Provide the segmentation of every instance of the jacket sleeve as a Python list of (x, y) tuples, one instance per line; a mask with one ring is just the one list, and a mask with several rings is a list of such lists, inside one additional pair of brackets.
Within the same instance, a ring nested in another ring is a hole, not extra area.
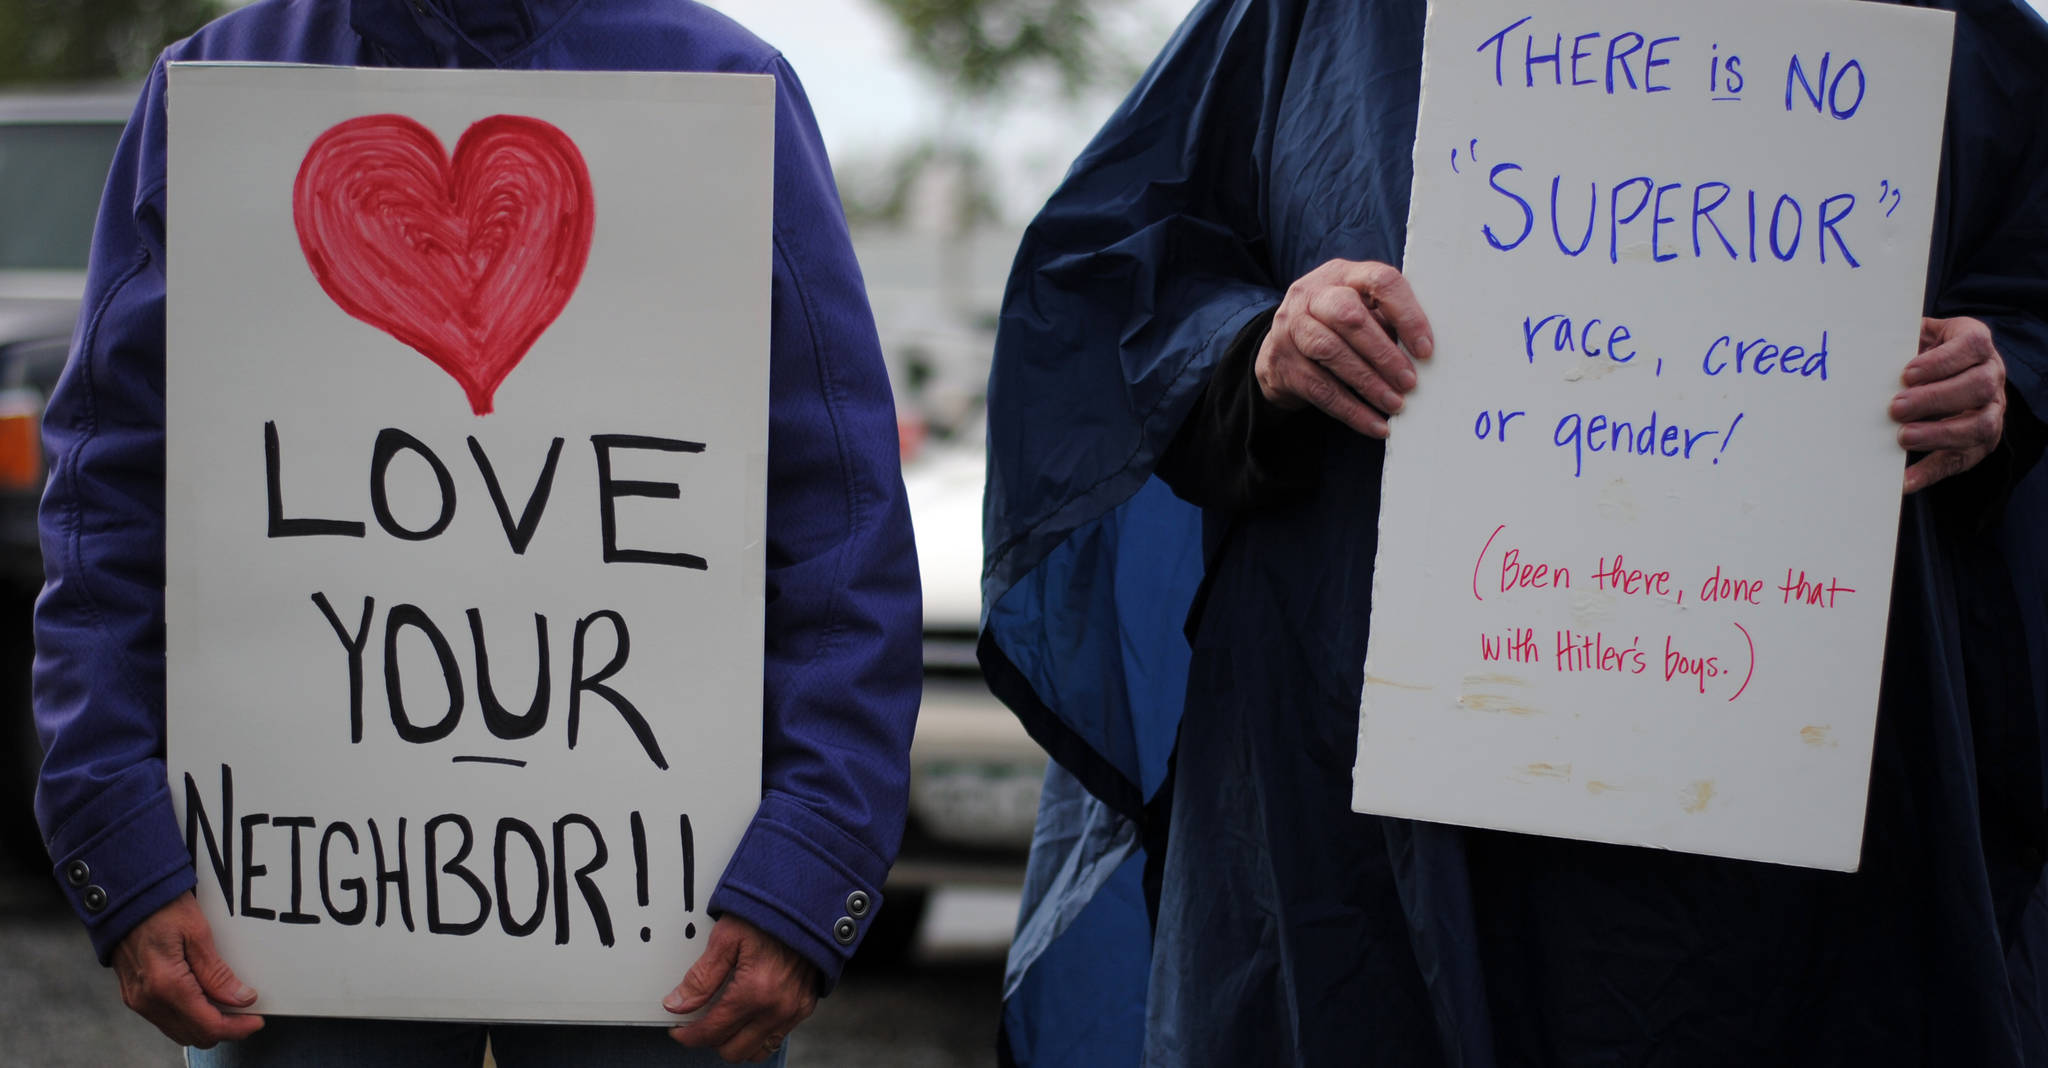
[(881, 906), (881, 884), (900, 844), (907, 806), (909, 745), (921, 688), (921, 603), (909, 517), (900, 474), (894, 409), (870, 310), (824, 150), (807, 101), (792, 70), (778, 57), (770, 71), (777, 79), (770, 401), (763, 802), (709, 904), (714, 913), (730, 912), (768, 931), (817, 965), (829, 990)]
[(192, 868), (176, 826), (166, 778), (163, 635), (164, 374), (165, 312), (163, 68), (153, 71), (117, 151), (96, 223), (86, 291), (69, 359), (45, 411), (43, 436), (52, 467), (39, 518), (47, 581), (35, 611), (34, 710), (45, 755), (35, 810), (60, 884), (87, 927), (102, 963), (131, 928), (194, 884)]
[(1271, 312), (1258, 316), (1237, 333), (1159, 461), (1154, 474), (1184, 500), (1204, 509), (1250, 510), (1297, 499), (1318, 487), (1325, 432), (1332, 423), (1313, 408), (1286, 410), (1266, 399), (1255, 378), (1256, 359), (1274, 317)]

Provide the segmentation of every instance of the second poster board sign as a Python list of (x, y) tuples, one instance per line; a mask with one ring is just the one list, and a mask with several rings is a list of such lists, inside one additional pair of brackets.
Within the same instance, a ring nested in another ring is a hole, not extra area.
[(1431, 4), (1405, 270), (1434, 326), (1437, 349), (1389, 441), (1354, 799), (1360, 811), (1843, 870), (1858, 864), (1904, 460), (1886, 410), (1915, 349), (1935, 194), (1953, 17), (1890, 5), (1585, 1), (1536, 9), (1495, 0)]
[(704, 904), (759, 802), (773, 79), (673, 74), (365, 70), (177, 64), (170, 71), (168, 430), (167, 640), (170, 783), (199, 868), (199, 897), (226, 958), (262, 994), (265, 1013), (668, 1023), (659, 1001), (697, 957), (712, 925)]

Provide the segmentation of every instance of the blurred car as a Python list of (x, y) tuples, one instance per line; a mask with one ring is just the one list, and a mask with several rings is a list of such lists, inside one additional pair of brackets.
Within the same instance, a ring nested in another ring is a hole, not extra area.
[(1020, 888), (1047, 759), (1010, 712), (989, 693), (975, 657), (980, 601), (982, 495), (985, 473), (983, 405), (996, 316), (1020, 234), (999, 227), (961, 233), (896, 226), (858, 229), (853, 235), (898, 406), (906, 488), (916, 536), (924, 598), (924, 694), (912, 750), (910, 814), (902, 851), (885, 887), (885, 901), (862, 945), (862, 961), (900, 959), (912, 948), (932, 890), (944, 884)]
[(1048, 758), (985, 685), (975, 655), (980, 598), (983, 453), (977, 445), (932, 447), (906, 464), (904, 476), (916, 535), (924, 599), (924, 694), (911, 752), (910, 814), (903, 849), (884, 889), (885, 903), (863, 945), (862, 956), (871, 960), (900, 958), (911, 948), (932, 889), (941, 885), (1020, 886)]
[(113, 89), (0, 95), (0, 717), (0, 851), (26, 867), (43, 868), (40, 840), (34, 829), (30, 804), (40, 757), (29, 706), (29, 669), (34, 655), (29, 615), (43, 578), (36, 515), (46, 468), (40, 445), (39, 423), (44, 401), (62, 369), (84, 290), (86, 268), (100, 193), (137, 90)]

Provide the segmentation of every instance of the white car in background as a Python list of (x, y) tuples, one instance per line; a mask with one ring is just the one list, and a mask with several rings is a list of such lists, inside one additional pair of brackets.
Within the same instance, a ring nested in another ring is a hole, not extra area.
[(1020, 889), (1047, 758), (1009, 711), (989, 693), (974, 655), (979, 617), (982, 494), (985, 475), (982, 408), (998, 306), (1020, 233), (991, 230), (965, 236), (898, 228), (856, 230), (854, 240), (897, 402), (904, 457), (903, 471), (918, 551), (924, 610), (924, 693), (911, 753), (910, 811), (903, 848), (884, 889), (884, 903), (860, 950), (863, 961), (902, 959), (913, 946), (932, 890), (944, 886)]
[(924, 694), (911, 752), (910, 812), (903, 848), (884, 889), (884, 905), (863, 945), (862, 955), (870, 960), (900, 959), (912, 946), (932, 889), (946, 884), (1020, 887), (1048, 757), (985, 685), (975, 656), (981, 565), (981, 508), (985, 461), (979, 445), (935, 444), (905, 463), (904, 477), (916, 536), (924, 600)]

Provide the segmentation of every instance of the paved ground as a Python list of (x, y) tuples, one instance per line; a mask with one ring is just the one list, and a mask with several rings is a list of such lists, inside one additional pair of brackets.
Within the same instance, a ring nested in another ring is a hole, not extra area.
[[(1004, 935), (1014, 917), (1015, 895), (985, 891), (948, 891), (934, 897), (917, 963), (887, 970), (855, 966), (792, 1043), (791, 1068), (965, 1068), (992, 1065)], [(121, 1006), (111, 973), (97, 966), (83, 932), (53, 898), (32, 881), (0, 879), (0, 1064), (12, 1068), (175, 1068), (183, 1063), (175, 1048)]]

